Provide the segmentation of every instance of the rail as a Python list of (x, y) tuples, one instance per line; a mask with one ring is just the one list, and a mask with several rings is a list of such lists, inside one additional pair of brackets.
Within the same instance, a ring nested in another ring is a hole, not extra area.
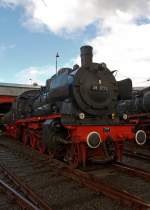
[[(4, 166), (0, 165), (0, 169), (1, 173), (5, 175), (5, 179), (6, 177), (13, 185), (17, 186), (17, 190), (19, 188), (20, 193), (15, 190), (2, 180), (0, 180), (0, 185), (7, 191), (8, 191), (13, 194), (15, 198), (19, 203), (23, 205), (23, 207), (28, 207), (29, 209), (40, 210), (40, 209), (45, 210), (52, 210), (46, 202), (36, 193), (26, 184), (22, 183), (22, 182), (18, 177), (14, 175), (10, 172)], [(26, 196), (22, 196), (21, 194), (22, 193)]]

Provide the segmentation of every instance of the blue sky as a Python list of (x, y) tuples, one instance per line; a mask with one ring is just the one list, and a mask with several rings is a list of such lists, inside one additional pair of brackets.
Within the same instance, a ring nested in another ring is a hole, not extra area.
[(14, 46), (12, 52), (11, 50), (6, 52), (7, 56), (9, 56), (9, 63), (7, 59), (2, 60), (0, 61), (5, 63), (9, 67), (13, 66), (17, 64), (16, 68), (28, 67), (28, 65), (37, 65), (41, 66), (49, 63), (52, 64), (55, 62), (55, 55), (58, 50), (62, 58), (62, 62), (65, 63), (71, 58), (79, 52), (79, 48), (81, 45), (85, 37), (90, 38), (94, 33), (94, 25), (90, 25), (84, 31), (79, 34), (73, 34), (69, 37), (65, 37), (65, 35), (62, 37), (53, 33), (49, 31), (39, 32), (33, 32), (25, 28), (21, 25), (21, 21), (23, 10), (19, 7), (13, 9), (7, 8), (0, 8), (0, 14), (1, 38), (0, 36), (1, 46), (5, 45), (8, 49), (12, 44)]
[(73, 64), (79, 61), (80, 46), (87, 44), (91, 44), (94, 48), (94, 59), (98, 62), (106, 62), (109, 68), (119, 70), (118, 77), (121, 79), (128, 76), (134, 80), (135, 85), (147, 85), (147, 81), (150, 77), (149, 71), (150, 63), (150, 45), (149, 41), (150, 33), (150, 1), (146, 0), (141, 3), (139, 0), (127, 1), (121, 4), (118, 0), (111, 1), (97, 0), (87, 0), (83, 6), (81, 0), (54, 0), (45, 0), (45, 6), (41, 0), (0, 0), (0, 82), (26, 83), (30, 83), (30, 78), (35, 82), (42, 83), (55, 72), (55, 56), (58, 51), (60, 56), (59, 61), (59, 67)]
[[(95, 36), (96, 30), (95, 23), (88, 25), (84, 30), (79, 32), (75, 32), (70, 35), (57, 35), (52, 32), (47, 30), (43, 31), (33, 31), (29, 30), (25, 27), (23, 27), (22, 22), (24, 11), (22, 7), (18, 6), (13, 8), (5, 7), (0, 7), (0, 29), (1, 27), (0, 36), (0, 69), (1, 67), (0, 76), (0, 82), (15, 82), (17, 73), (24, 69), (28, 69), (30, 67), (49, 68), (50, 76), (53, 74), (53, 70), (51, 74), (51, 67), (55, 65), (55, 56), (58, 51), (60, 57), (59, 58), (58, 65), (63, 66), (70, 63), (75, 56), (79, 54), (80, 47), (84, 42), (83, 40), (89, 39)], [(42, 82), (47, 79), (45, 76), (41, 76)]]

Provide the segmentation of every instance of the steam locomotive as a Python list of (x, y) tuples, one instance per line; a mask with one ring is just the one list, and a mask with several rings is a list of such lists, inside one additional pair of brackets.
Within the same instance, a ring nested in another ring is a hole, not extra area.
[[(147, 87), (140, 90), (133, 90), (132, 97), (131, 99), (127, 100), (123, 100), (119, 101), (117, 110), (120, 115), (124, 114), (125, 117), (126, 115), (126, 121), (131, 122), (132, 124), (132, 122), (136, 123), (136, 128), (145, 130), (145, 131), (147, 135), (147, 139), (150, 139), (150, 87)], [(146, 138), (145, 141), (141, 141), (143, 140), (136, 142), (140, 145), (144, 145), (146, 142)]]
[(134, 125), (120, 120), (117, 116), (117, 107), (118, 101), (131, 100), (132, 92), (132, 83), (130, 79), (120, 81), (116, 81), (112, 71), (108, 69), (105, 63), (94, 63), (92, 60), (93, 55), (91, 46), (83, 46), (81, 49), (81, 68), (77, 64), (72, 68), (62, 68), (56, 74), (46, 81), (46, 86), (41, 88), (40, 90), (34, 90), (25, 92), (18, 97), (12, 107), (11, 111), (5, 115), (4, 120), (8, 134), (20, 140), (25, 144), (30, 144), (34, 148), (39, 148), (40, 152), (47, 152), (52, 156), (56, 158), (63, 159), (73, 167), (76, 167), (81, 164), (85, 165), (88, 160), (95, 162), (106, 162), (114, 160), (114, 159), (121, 160), (122, 156), (123, 142), (126, 140), (134, 140), (135, 136), (137, 140), (142, 138), (146, 138), (144, 130), (139, 130), (135, 133)]
[(150, 87), (145, 87), (147, 88), (144, 88), (140, 90), (134, 90), (132, 95), (133, 95), (131, 99), (127, 100), (123, 100), (119, 102), (118, 107), (118, 111), (119, 113), (134, 114), (146, 113), (150, 113)]
[(69, 68), (63, 68), (58, 71), (58, 74), (56, 74), (51, 78), (46, 81), (46, 86), (38, 90), (27, 91), (18, 97), (16, 102), (14, 106), (14, 110), (16, 111), (15, 117), (19, 119), (20, 118), (24, 118), (30, 116), (37, 116), (56, 113), (60, 113), (64, 115), (70, 115), (78, 117), (79, 115), (79, 118), (84, 116), (84, 114), (92, 116), (98, 116), (102, 118), (103, 115), (107, 116), (111, 116), (111, 114), (116, 112), (116, 110), (118, 99), (121, 100), (130, 99), (132, 91), (132, 83), (130, 79), (122, 80), (124, 81), (117, 82), (113, 74), (107, 67), (105, 63), (100, 63), (100, 64), (92, 62), (92, 50), (91, 46), (81, 47), (81, 67), (75, 65), (73, 69)]

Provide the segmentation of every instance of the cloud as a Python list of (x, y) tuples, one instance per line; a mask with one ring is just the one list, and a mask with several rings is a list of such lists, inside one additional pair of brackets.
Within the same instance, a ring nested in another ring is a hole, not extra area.
[(116, 0), (86, 0), (84, 3), (80, 0), (72, 0), (74, 1), (66, 0), (54, 0), (56, 1), (50, 0), (0, 0), (0, 6), (21, 6), (25, 9), (25, 14), (24, 25), (28, 27), (36, 30), (38, 29), (45, 28), (55, 33), (63, 33), (65, 30), (69, 33), (77, 30), (81, 30), (90, 24), (98, 20), (102, 20), (107, 18), (116, 14), (117, 10), (118, 10), (132, 14), (134, 14), (134, 17), (141, 15), (147, 15), (149, 18), (150, 6), (150, 1), (148, 0), (140, 1), (142, 0), (134, 0), (130, 1), (128, 0), (124, 1)]
[(14, 44), (9, 44), (1, 43), (0, 46), (0, 58), (4, 56), (7, 51), (12, 49), (16, 47), (16, 45)]
[(8, 44), (8, 45), (3, 43), (1, 44), (0, 45), (0, 51), (3, 52), (7, 51), (7, 50), (15, 48), (17, 46), (14, 44)]
[(95, 61), (100, 62), (106, 62), (110, 69), (118, 69), (118, 78), (121, 79), (127, 77), (133, 78), (133, 84), (141, 86), (142, 85), (146, 85), (150, 84), (146, 81), (149, 77), (150, 59), (150, 44), (149, 40), (150, 34), (150, 23), (148, 24), (138, 25), (131, 21), (131, 16), (127, 14), (119, 11), (117, 16), (113, 16), (103, 22), (103, 27), (101, 28), (102, 34), (101, 34), (89, 41), (89, 44), (93, 46), (95, 55), (94, 54)]
[[(97, 34), (90, 40), (86, 40), (86, 44), (91, 44), (94, 48), (95, 57), (93, 58), (98, 62), (106, 62), (110, 69), (118, 69), (119, 71), (117, 75), (118, 79), (128, 77), (132, 77), (134, 85), (148, 85), (146, 81), (149, 77), (150, 57), (150, 44), (149, 40), (150, 34), (150, 0), (131, 0), (122, 1), (120, 0), (87, 0), (84, 2), (80, 0), (54, 0), (0, 0), (0, 6), (14, 7), (19, 6), (24, 7), (24, 12), (23, 25), (31, 30), (38, 31), (43, 31), (47, 30), (56, 34), (62, 35), (65, 33), (69, 34), (75, 32), (84, 30), (89, 25), (96, 22)], [(19, 74), (23, 81), (29, 82), (29, 78), (32, 76), (34, 80), (40, 81), (39, 78), (43, 76), (45, 71), (35, 67), (31, 67), (31, 68), (24, 70)], [(23, 75), (27, 72), (27, 77), (25, 81), (21, 75)]]
[(40, 85), (45, 85), (46, 79), (50, 78), (55, 72), (55, 67), (51, 66), (51, 67), (44, 66), (46, 67), (30, 67), (26, 69), (24, 69), (19, 72), (15, 75), (15, 81), (18, 83), (29, 84), (38, 83)]

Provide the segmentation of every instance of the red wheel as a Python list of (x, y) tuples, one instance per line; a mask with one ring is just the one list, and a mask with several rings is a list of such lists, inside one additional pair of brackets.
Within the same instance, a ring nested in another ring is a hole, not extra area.
[(67, 161), (71, 168), (77, 168), (81, 162), (80, 147), (80, 145), (78, 144), (72, 144), (72, 145), (68, 147), (67, 152), (65, 158), (66, 162)]
[(46, 148), (45, 144), (40, 144), (39, 146), (39, 150), (40, 154), (41, 154), (45, 153), (46, 149)]
[(27, 145), (29, 138), (27, 134), (27, 133), (26, 129), (23, 129), (22, 134), (22, 141), (24, 145)]
[(30, 144), (33, 149), (35, 148), (37, 144), (37, 141), (35, 137), (36, 136), (30, 135)]

